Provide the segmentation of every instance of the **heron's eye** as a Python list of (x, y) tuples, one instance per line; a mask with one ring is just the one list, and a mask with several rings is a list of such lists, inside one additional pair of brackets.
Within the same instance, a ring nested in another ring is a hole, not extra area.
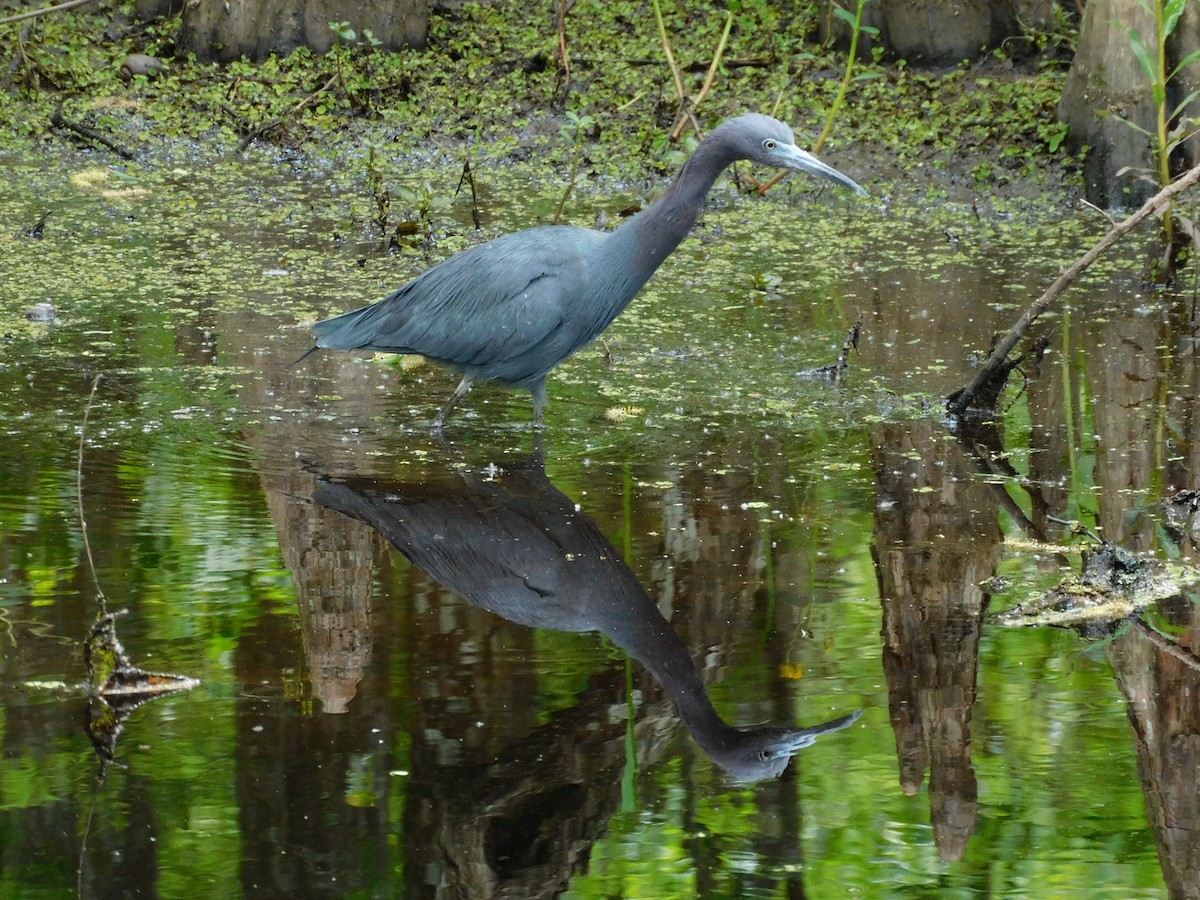
[(775, 140), (767, 138), (762, 143), (763, 148), (768, 151), (771, 151), (775, 149), (777, 145)]
[[(770, 760), (772, 756), (772, 752), (768, 749), (760, 750), (759, 757), (762, 761), (766, 761)], [(768, 143), (774, 143), (772, 142), (768, 141), (764, 142), (764, 146)]]

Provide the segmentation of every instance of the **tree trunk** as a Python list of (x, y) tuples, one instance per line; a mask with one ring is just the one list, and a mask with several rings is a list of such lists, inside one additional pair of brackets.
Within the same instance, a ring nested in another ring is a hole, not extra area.
[(174, 0), (138, 0), (137, 11), (143, 17), (173, 13), (183, 4), (183, 22), (176, 48), (180, 53), (193, 52), (200, 61), (228, 62), (244, 56), (256, 61), (272, 54), (285, 55), (302, 46), (323, 54), (333, 47), (336, 36), (329, 23), (346, 21), (361, 39), (366, 29), (387, 49), (424, 45), (430, 0), (203, 0), (182, 4)]
[(135, 0), (135, 16), (142, 21), (149, 21), (154, 19), (171, 17), (179, 14), (183, 9), (186, 0)]
[[(867, 55), (875, 44), (910, 62), (934, 65), (951, 64), (978, 57), (989, 48), (999, 46), (1009, 38), (1022, 37), (1026, 31), (1047, 28), (1052, 20), (1052, 0), (880, 0), (870, 0), (864, 9), (863, 24), (878, 29), (878, 37), (873, 39), (867, 34), (860, 35), (859, 47)], [(821, 0), (820, 35), (823, 41), (831, 37), (844, 44), (848, 43), (850, 29), (846, 22), (831, 13), (835, 3), (853, 12), (855, 0)]]
[[(1149, 79), (1133, 53), (1130, 34), (1134, 29), (1153, 48), (1154, 16), (1131, 0), (1089, 0), (1082, 19), (1078, 46), (1058, 109), (1059, 118), (1069, 126), (1069, 140), (1074, 147), (1088, 146), (1084, 167), (1087, 198), (1102, 208), (1126, 206), (1143, 202), (1157, 192), (1156, 181), (1136, 177), (1143, 173), (1153, 179), (1154, 164), (1149, 137), (1120, 119), (1152, 132), (1155, 127), (1155, 112)], [(1128, 175), (1117, 174), (1128, 168)]]

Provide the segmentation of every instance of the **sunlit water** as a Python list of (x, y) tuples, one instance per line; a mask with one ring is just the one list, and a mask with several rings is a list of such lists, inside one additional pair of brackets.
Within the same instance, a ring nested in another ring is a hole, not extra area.
[[(371, 300), (472, 239), (462, 199), (435, 204), (432, 244), (389, 256), (370, 234), (364, 178), (232, 165), (105, 169), (71, 157), (55, 172), (15, 159), (0, 190), (0, 327), (0, 640), (3, 644), (0, 896), (42, 896), (719, 897), (970, 896), (1125, 898), (1198, 895), (1196, 613), (1190, 598), (1172, 600), (1156, 613), (1154, 635), (1127, 625), (1113, 640), (1085, 640), (1069, 629), (1002, 629), (989, 615), (1055, 584), (1079, 558), (1049, 515), (1082, 520), (1134, 550), (1180, 549), (1163, 535), (1157, 501), (1195, 483), (1196, 367), (1186, 299), (1144, 292), (1137, 249), (1098, 272), (1043, 328), (1051, 345), (991, 441), (956, 440), (941, 421), (938, 398), (966, 382), (998, 331), (1104, 229), (1095, 219), (1044, 220), (1023, 210), (915, 209), (794, 188), (762, 202), (718, 194), (703, 223), (607, 336), (552, 375), (543, 469), (536, 463), (528, 395), (477, 387), (440, 442), (425, 427), (456, 381), (432, 365), (408, 370), (330, 352), (286, 368), (310, 343), (302, 323)], [(780, 777), (745, 783), (728, 775), (672, 690), (653, 670), (682, 646), (719, 717), (734, 726), (817, 724), (862, 708), (852, 727), (817, 738)], [(103, 592), (134, 665), (201, 680), (194, 690), (152, 701), (130, 713), (103, 769), (88, 739), (83, 646)], [(520, 181), (499, 172), (485, 220), (489, 235), (533, 223), (556, 206), (557, 191), (522, 202)], [(509, 620), (485, 572), (517, 566), (545, 598), (540, 629)], [(832, 361), (859, 314), (864, 326), (846, 386), (797, 376)], [(395, 550), (397, 521), (437, 536), (407, 555), (446, 550), (432, 575)], [(592, 544), (547, 555), (534, 548), (554, 528)], [(578, 222), (629, 201), (599, 192), (579, 200)], [(79, 433), (94, 376), (101, 375), (83, 444), (82, 495), (76, 493)], [(47, 300), (59, 308), (56, 324), (27, 323), (24, 311)], [(24, 234), (48, 210), (44, 238)]]

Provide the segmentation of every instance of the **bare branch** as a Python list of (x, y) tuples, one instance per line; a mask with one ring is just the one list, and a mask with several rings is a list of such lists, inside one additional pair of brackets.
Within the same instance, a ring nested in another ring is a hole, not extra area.
[(996, 345), (988, 359), (967, 387), (947, 399), (947, 408), (952, 414), (961, 415), (981, 388), (1004, 363), (1009, 354), (1033, 322), (1092, 264), (1107, 250), (1146, 219), (1167, 210), (1175, 197), (1200, 181), (1200, 164), (1147, 201), (1139, 210), (1114, 227), (1094, 246), (1056, 279), (1053, 283), (1024, 313), (1007, 336)]

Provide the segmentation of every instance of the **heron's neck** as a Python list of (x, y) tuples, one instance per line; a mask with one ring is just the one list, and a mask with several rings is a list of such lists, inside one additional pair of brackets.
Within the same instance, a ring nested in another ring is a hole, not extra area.
[(704, 142), (691, 156), (667, 190), (657, 201), (616, 230), (609, 238), (607, 251), (625, 266), (630, 277), (637, 279), (639, 288), (688, 234), (704, 206), (706, 196), (719, 174), (735, 160), (720, 143)]
[(713, 706), (699, 672), (687, 648), (669, 623), (658, 611), (649, 597), (644, 594), (645, 606), (633, 615), (625, 615), (621, 627), (608, 627), (616, 623), (604, 623), (601, 627), (611, 640), (640, 662), (651, 674), (672, 700), (680, 717), (700, 746), (710, 753), (724, 746), (728, 735), (736, 731), (721, 718)]

